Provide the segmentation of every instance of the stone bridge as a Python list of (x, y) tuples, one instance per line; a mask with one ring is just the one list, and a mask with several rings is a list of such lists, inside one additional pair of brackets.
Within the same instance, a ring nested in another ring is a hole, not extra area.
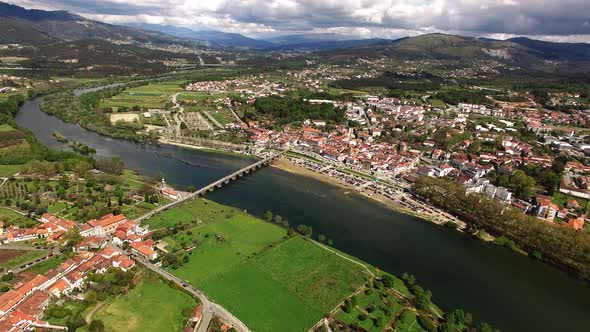
[(245, 175), (255, 171), (269, 164), (287, 151), (282, 151), (243, 168), (208, 185), (175, 201), (151, 211), (135, 219), (139, 222), (143, 221), (160, 212), (164, 211), (190, 199), (193, 199), (208, 192), (213, 191), (217, 188), (219, 188)]

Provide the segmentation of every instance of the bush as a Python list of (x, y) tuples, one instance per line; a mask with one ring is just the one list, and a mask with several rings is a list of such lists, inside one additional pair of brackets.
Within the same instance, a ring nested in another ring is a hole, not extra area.
[(430, 332), (436, 332), (437, 330), (436, 324), (434, 322), (430, 317), (422, 315), (420, 315), (417, 320), (421, 327), (427, 331)]

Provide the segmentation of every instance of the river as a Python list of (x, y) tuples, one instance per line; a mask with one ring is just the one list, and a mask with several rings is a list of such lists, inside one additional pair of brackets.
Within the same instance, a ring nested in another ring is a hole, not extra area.
[[(281, 215), (293, 225), (302, 223), (311, 225), (316, 234), (324, 234), (333, 239), (335, 247), (392, 273), (410, 272), (416, 276), (418, 283), (434, 292), (433, 300), (445, 310), (460, 308), (472, 313), (476, 320), (486, 321), (505, 331), (587, 331), (590, 327), (590, 288), (557, 269), (503, 248), (485, 244), (457, 232), (446, 230), (415, 218), (391, 211), (368, 199), (316, 180), (296, 175), (268, 166), (208, 195), (211, 200), (247, 209), (250, 213), (261, 216), (267, 209)], [(248, 158), (175, 147), (133, 143), (101, 136), (43, 113), (39, 108), (42, 97), (24, 103), (16, 117), (17, 123), (32, 130), (43, 143), (55, 148), (67, 148), (67, 144), (60, 143), (51, 135), (55, 130), (69, 138), (94, 147), (97, 151), (97, 158), (119, 156), (128, 167), (147, 175), (163, 177), (169, 182), (183, 186), (194, 185), (198, 187), (207, 184), (252, 162)]]

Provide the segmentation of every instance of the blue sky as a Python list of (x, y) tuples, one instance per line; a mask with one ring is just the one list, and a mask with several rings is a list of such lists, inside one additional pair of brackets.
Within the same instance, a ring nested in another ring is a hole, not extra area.
[(443, 0), (421, 1), (397, 0), (205, 0), (102, 0), (98, 1), (78, 0), (4, 0), (8, 2), (30, 8), (67, 10), (89, 18), (115, 24), (145, 23), (180, 26), (195, 29), (213, 29), (231, 32), (236, 32), (255, 37), (286, 34), (307, 33), (335, 33), (365, 37), (396, 38), (434, 32), (490, 37), (503, 39), (521, 35), (545, 40), (562, 41), (590, 42), (590, 0)]

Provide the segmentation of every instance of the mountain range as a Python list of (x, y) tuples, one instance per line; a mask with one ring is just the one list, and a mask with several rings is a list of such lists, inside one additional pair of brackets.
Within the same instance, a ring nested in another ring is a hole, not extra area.
[(196, 49), (209, 48), (224, 52), (229, 50), (284, 51), (316, 51), (322, 57), (329, 60), (339, 59), (372, 58), (386, 57), (404, 59), (435, 59), (467, 62), (492, 59), (520, 64), (526, 67), (551, 61), (571, 63), (590, 63), (590, 44), (578, 43), (558, 43), (535, 40), (522, 37), (505, 40), (457, 36), (441, 34), (430, 34), (393, 40), (383, 39), (358, 39), (354, 37), (334, 34), (303, 34), (271, 37), (263, 40), (246, 37), (240, 34), (211, 30), (194, 30), (182, 27), (140, 24), (131, 26), (121, 26), (94, 21), (66, 11), (49, 11), (29, 9), (0, 2), (0, 44), (19, 44), (37, 47), (37, 53), (29, 51), (29, 56), (43, 53), (45, 48), (57, 52), (64, 43), (70, 43), (67, 47), (88, 46), (88, 40), (100, 40), (108, 43), (90, 43), (96, 47), (108, 48), (111, 54), (141, 54), (137, 47), (158, 46), (184, 46)]

